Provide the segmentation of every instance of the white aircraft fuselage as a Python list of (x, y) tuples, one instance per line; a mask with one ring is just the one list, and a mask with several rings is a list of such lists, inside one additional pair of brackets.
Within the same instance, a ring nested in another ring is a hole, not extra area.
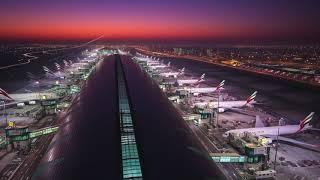
[[(299, 131), (300, 130), (300, 126), (298, 125), (287, 125), (285, 126), (280, 126), (264, 127), (254, 128), (238, 129), (230, 130), (224, 133), (223, 135), (224, 137), (228, 137), (230, 133), (232, 133), (238, 136), (242, 136), (245, 132), (248, 132), (257, 137), (259, 136), (268, 135), (274, 135), (274, 136), (278, 135), (278, 128), (279, 130), (279, 135), (284, 135), (293, 134)], [(312, 126), (307, 126), (303, 129), (307, 129), (311, 127)]]

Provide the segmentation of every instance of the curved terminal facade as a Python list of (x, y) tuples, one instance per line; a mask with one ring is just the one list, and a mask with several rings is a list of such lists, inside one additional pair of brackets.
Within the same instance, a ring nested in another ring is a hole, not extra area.
[(186, 123), (159, 88), (139, 66), (133, 62), (129, 56), (112, 55), (107, 57), (97, 65), (79, 94), (74, 100), (70, 108), (61, 120), (60, 127), (32, 178), (37, 179), (116, 179), (145, 179), (156, 180), (170, 179), (174, 180), (183, 179), (193, 179), (197, 180), (208, 179), (226, 179), (200, 143), (193, 135)]

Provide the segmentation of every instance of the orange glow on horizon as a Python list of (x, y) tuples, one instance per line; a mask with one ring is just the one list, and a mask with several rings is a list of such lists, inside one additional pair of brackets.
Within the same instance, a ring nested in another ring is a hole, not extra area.
[[(175, 22), (143, 20), (121, 20), (123, 21), (109, 20), (103, 21), (83, 19), (83, 21), (79, 20), (72, 21), (72, 20), (66, 18), (64, 21), (43, 19), (40, 17), (36, 23), (31, 19), (27, 19), (19, 24), (10, 22), (15, 22), (16, 18), (7, 19), (4, 23), (5, 25), (0, 30), (0, 38), (23, 39), (82, 39), (91, 38), (103, 34), (106, 39), (176, 39), (200, 39), (213, 38), (236, 37), (240, 37), (248, 34), (249, 30), (224, 24), (209, 25), (202, 22), (188, 23), (180, 22)], [(254, 35), (255, 33), (260, 31), (251, 31), (250, 35)]]

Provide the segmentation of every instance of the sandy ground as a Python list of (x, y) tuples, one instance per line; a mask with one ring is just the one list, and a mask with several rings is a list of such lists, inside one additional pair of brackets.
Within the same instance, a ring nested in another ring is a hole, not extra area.
[[(314, 160), (320, 162), (320, 153), (300, 148), (285, 144), (280, 144), (278, 151), (277, 158), (277, 162), (281, 163), (281, 164), (277, 166), (276, 171), (277, 169), (279, 179), (294, 179), (296, 175), (297, 176), (303, 177), (309, 180), (318, 179), (319, 176), (320, 178), (320, 165), (314, 165), (303, 167), (299, 167), (299, 162), (301, 163), (302, 160), (308, 160), (312, 161)], [(283, 165), (279, 159), (280, 157), (284, 157), (286, 159), (282, 161), (284, 162), (289, 161), (297, 165), (297, 167), (293, 167), (289, 164), (290, 165)], [(275, 154), (275, 150), (276, 149), (272, 148), (270, 154), (271, 162), (275, 161), (274, 160)]]
[[(10, 152), (12, 153), (7, 154), (0, 159), (0, 173), (7, 164), (12, 163), (10, 162), (14, 159), (15, 155), (15, 152)], [(6, 150), (1, 150), (1, 154), (6, 153)]]
[[(8, 121), (15, 121), (16, 125), (27, 125), (31, 124), (35, 122), (35, 119), (30, 117), (8, 117)], [(4, 127), (5, 125), (5, 117), (1, 116), (3, 117), (0, 117), (0, 127)]]

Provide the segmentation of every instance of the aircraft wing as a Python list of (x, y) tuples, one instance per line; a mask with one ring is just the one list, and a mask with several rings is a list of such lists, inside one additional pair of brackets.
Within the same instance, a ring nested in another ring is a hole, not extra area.
[[(278, 140), (284, 143), (295, 145), (295, 146), (310, 150), (320, 152), (320, 145), (316, 145), (310, 144), (303, 142), (299, 141), (289, 138), (281, 136), (278, 136)], [(277, 138), (277, 136), (276, 135), (263, 135), (264, 137), (272, 139), (274, 142)]]
[(255, 117), (255, 115), (250, 113), (250, 112), (243, 110), (245, 109), (237, 108), (225, 108), (224, 107), (225, 111), (230, 111), (245, 115), (251, 116)]
[(265, 127), (264, 123), (262, 122), (259, 115), (256, 115), (255, 125), (256, 129), (258, 127)]

